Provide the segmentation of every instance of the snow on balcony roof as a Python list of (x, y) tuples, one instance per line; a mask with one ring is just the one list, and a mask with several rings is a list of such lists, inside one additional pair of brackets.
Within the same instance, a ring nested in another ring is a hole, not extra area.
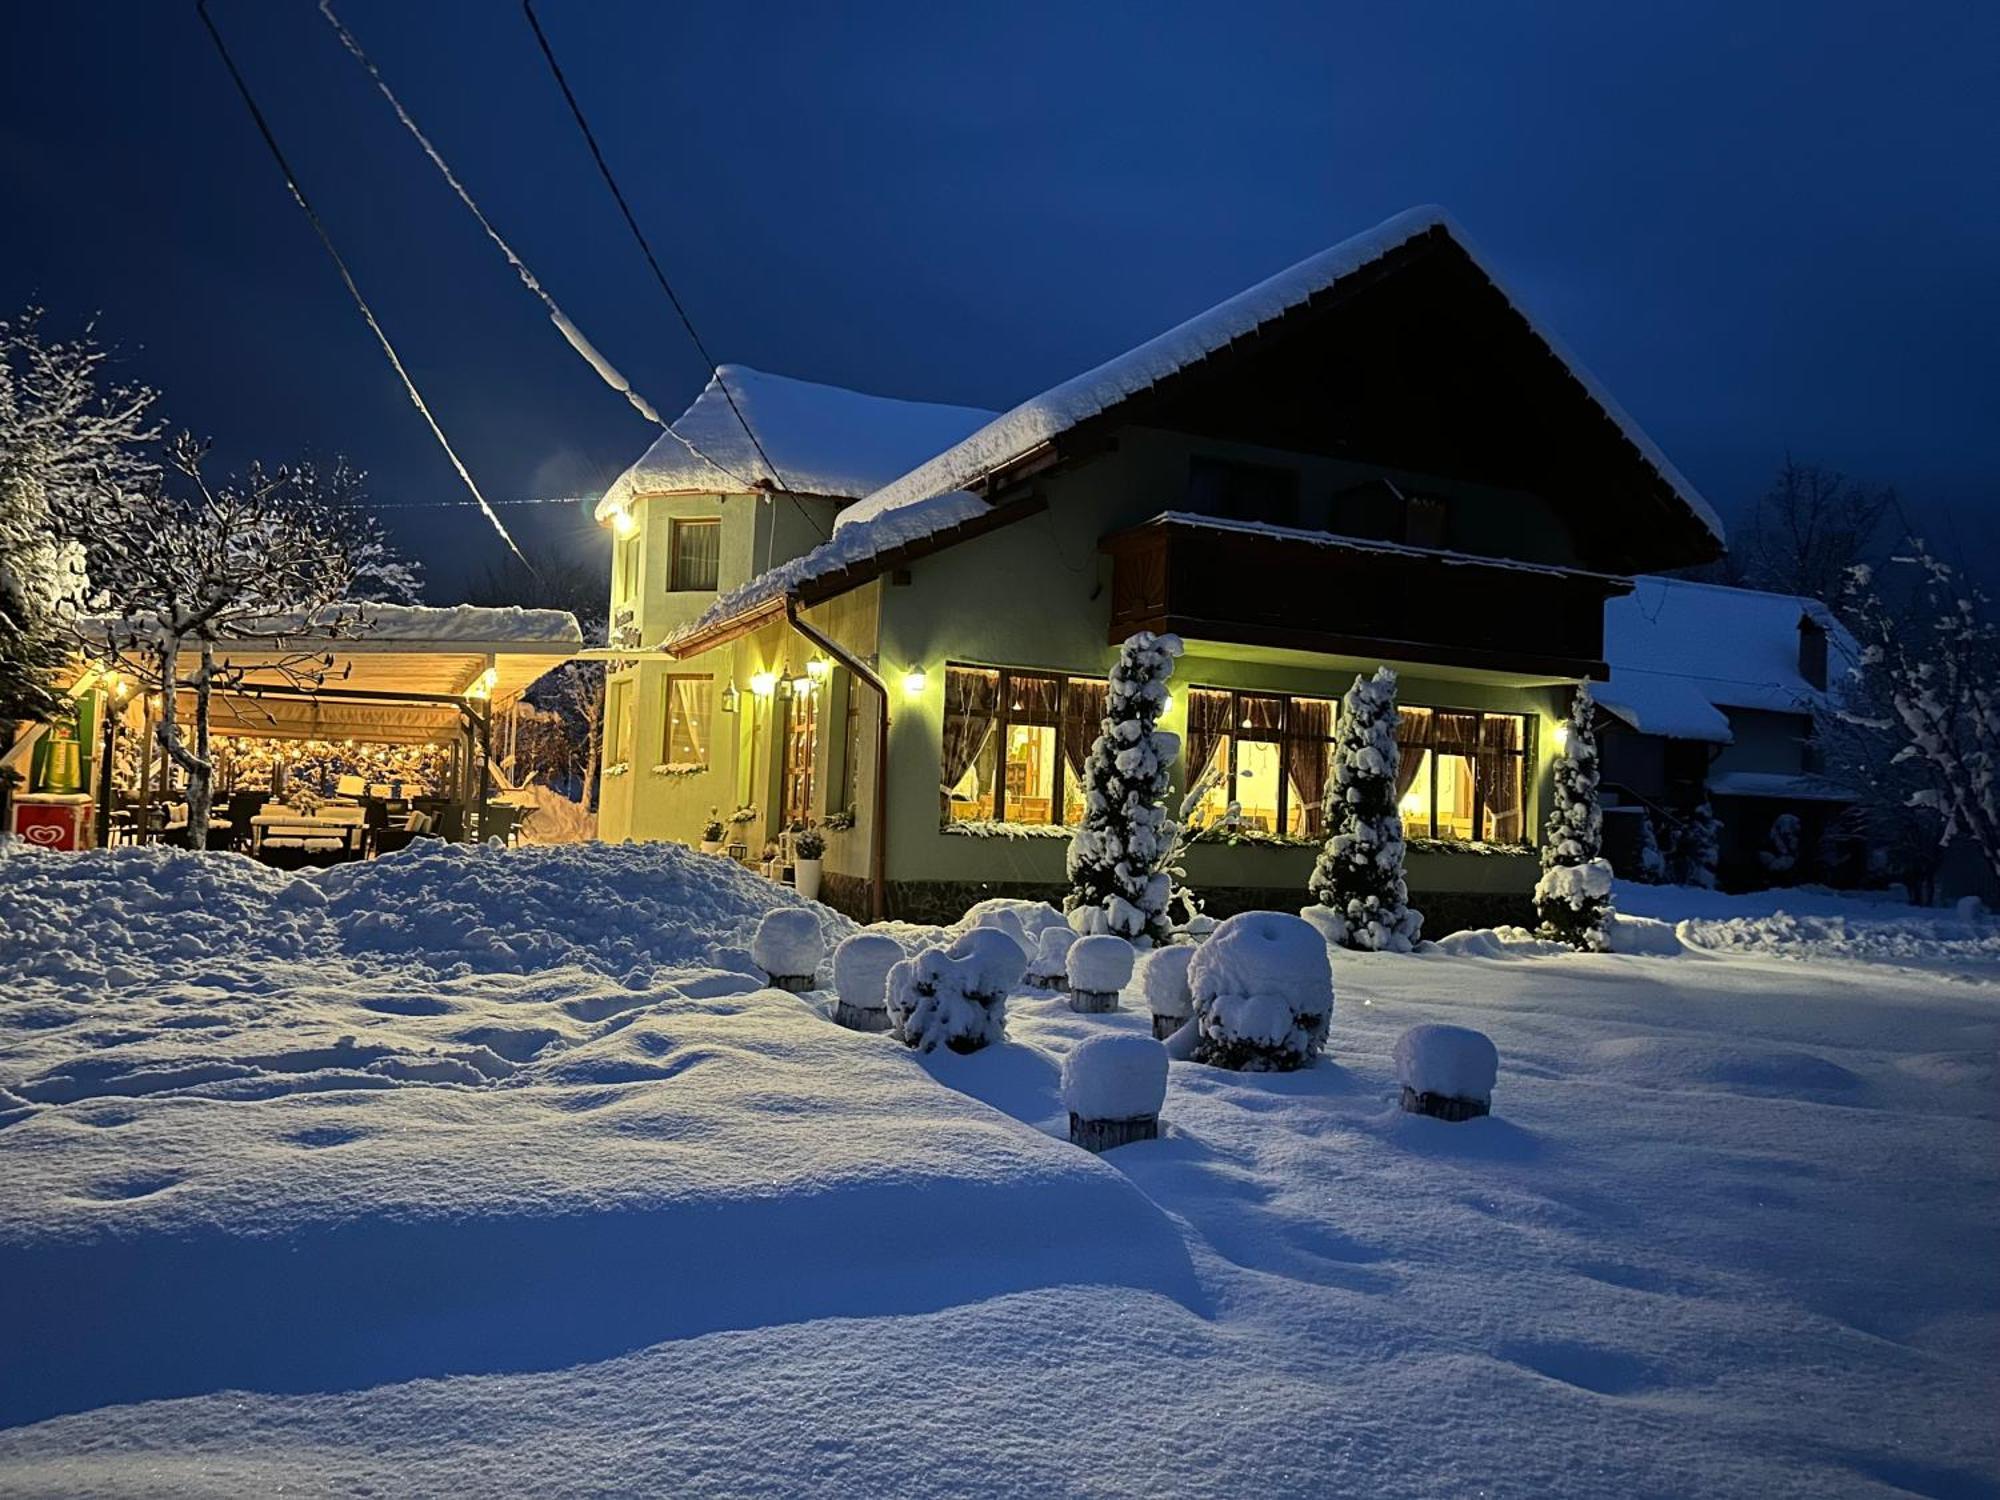
[[(639, 495), (670, 493), (747, 493), (765, 485), (798, 493), (850, 498), (863, 496), (992, 420), (991, 411), (881, 397), (727, 364), (720, 366), (695, 401), (610, 488), (595, 509), (597, 520)], [(763, 461), (729, 402), (731, 396), (779, 474)]]
[(1824, 605), (1813, 599), (1654, 576), (1641, 576), (1632, 594), (1606, 603), (1605, 652), (1611, 678), (1595, 690), (1598, 703), (1643, 733), (1726, 744), (1732, 739), (1726, 708), (1805, 713), (1824, 696), (1800, 672), (1800, 617), (1809, 616), (1841, 641), (1845, 635)]
[(1706, 785), (1713, 797), (1734, 797), (1835, 802), (1854, 802), (1854, 794), (1821, 776), (1780, 772), (1734, 771), (1710, 775)]
[(1716, 513), (1560, 340), (1532, 318), (1478, 254), (1460, 227), (1439, 207), (1412, 208), (1367, 231), (1308, 258), (1121, 355), (1022, 403), (843, 512), (835, 526), (854, 525), (933, 494), (973, 486), (988, 474), (1278, 318), (1399, 247), (1435, 229), (1442, 229), (1471, 259), (1572, 374), (1650, 466), (1719, 542), (1725, 531)]

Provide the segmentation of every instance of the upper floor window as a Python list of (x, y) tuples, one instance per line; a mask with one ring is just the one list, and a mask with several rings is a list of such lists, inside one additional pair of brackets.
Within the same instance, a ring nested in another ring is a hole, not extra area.
[(945, 822), (983, 820), (1050, 825), (1080, 823), (1084, 805), (1083, 766), (1100, 729), (1109, 689), (1106, 680), (1016, 670), (952, 666), (947, 669), (941, 771), (942, 816)]
[(1328, 529), (1346, 536), (1431, 548), (1444, 547), (1448, 537), (1448, 506), (1438, 497), (1408, 492), (1386, 477), (1377, 477), (1334, 494), (1330, 507)]
[(1299, 485), (1297, 472), (1283, 468), (1196, 455), (1190, 459), (1188, 508), (1198, 514), (1284, 526), (1297, 526), (1300, 516)]
[(1405, 706), (1399, 709), (1399, 805), (1407, 836), (1451, 840), (1526, 843), (1525, 788), (1529, 742), (1528, 719), (1519, 715)]
[(710, 759), (712, 679), (705, 675), (669, 675), (665, 680), (666, 721), (662, 746), (662, 759), (665, 764), (680, 767), (706, 766)]
[(1324, 832), (1323, 804), (1329, 778), (1336, 706), (1334, 700), (1194, 687), (1189, 694), (1187, 733), (1187, 771), (1191, 783), (1210, 773), (1216, 778), (1200, 804), (1204, 824), (1220, 823), (1234, 802), (1239, 828), (1318, 839)]
[(630, 536), (622, 538), (616, 543), (615, 578), (615, 592), (618, 599), (629, 600), (635, 596), (639, 589), (639, 559), (640, 537), (635, 533)]
[(714, 591), (718, 588), (720, 525), (719, 518), (675, 518), (671, 524), (671, 553), (668, 588), (673, 591)]

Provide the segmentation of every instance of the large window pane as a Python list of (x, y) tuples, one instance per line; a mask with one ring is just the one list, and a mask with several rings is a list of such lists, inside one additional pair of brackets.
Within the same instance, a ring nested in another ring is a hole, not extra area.
[(1282, 750), (1277, 741), (1242, 739), (1236, 745), (1235, 801), (1239, 804), (1241, 825), (1248, 830), (1274, 833), (1280, 831), (1280, 810), (1279, 805)]
[(1009, 823), (1048, 824), (1055, 821), (1054, 796), (1059, 733), (1055, 725), (1013, 725), (1007, 731), (1004, 777), (1004, 816)]
[(1525, 791), (1526, 719), (1515, 715), (1488, 715), (1483, 718), (1479, 772), (1481, 780), (1482, 837), (1491, 842), (1521, 843), (1526, 841)]
[(1324, 799), (1330, 776), (1332, 738), (1336, 709), (1333, 700), (1294, 698), (1289, 701), (1286, 719), (1287, 834), (1318, 839), (1324, 835)]
[(1081, 822), (1086, 804), (1085, 766), (1091, 749), (1100, 733), (1108, 697), (1108, 681), (1073, 677), (1065, 681), (1063, 692), (1062, 729), (1063, 779), (1063, 822), (1073, 826)]
[(946, 819), (952, 821), (992, 819), (995, 815), (995, 789), (997, 785), (998, 745), (994, 734), (999, 706), (999, 673), (994, 670), (952, 667), (947, 670), (940, 784)]
[(712, 682), (708, 677), (670, 676), (666, 682), (667, 713), (663, 755), (664, 763), (680, 766), (708, 765), (710, 749), (710, 705)]
[(678, 519), (672, 522), (672, 555), (669, 588), (678, 591), (713, 591), (718, 587), (720, 523), (715, 519)]

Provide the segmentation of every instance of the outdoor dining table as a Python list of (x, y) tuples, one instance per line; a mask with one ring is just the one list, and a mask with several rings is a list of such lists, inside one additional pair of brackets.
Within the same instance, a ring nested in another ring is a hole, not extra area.
[(359, 820), (325, 818), (301, 813), (276, 814), (261, 813), (251, 818), (253, 852), (261, 851), (269, 839), (338, 839), (348, 853), (361, 853), (367, 826)]

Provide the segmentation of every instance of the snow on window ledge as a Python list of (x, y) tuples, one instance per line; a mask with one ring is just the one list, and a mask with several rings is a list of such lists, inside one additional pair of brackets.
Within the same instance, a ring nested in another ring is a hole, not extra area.
[(1015, 823), (989, 820), (960, 820), (942, 824), (939, 832), (951, 836), (982, 838), (1031, 839), (1068, 839), (1074, 834), (1074, 829), (1065, 825)]
[(605, 767), (601, 775), (607, 778), (628, 775), (632, 768), (629, 762), (620, 762)]
[(709, 768), (706, 764), (696, 763), (665, 763), (654, 765), (651, 769), (651, 774), (660, 777), (689, 777), (706, 773)]
[(1506, 843), (1414, 837), (1406, 839), (1406, 850), (1417, 853), (1470, 856), (1532, 856), (1537, 852), (1534, 846), (1524, 843)]

